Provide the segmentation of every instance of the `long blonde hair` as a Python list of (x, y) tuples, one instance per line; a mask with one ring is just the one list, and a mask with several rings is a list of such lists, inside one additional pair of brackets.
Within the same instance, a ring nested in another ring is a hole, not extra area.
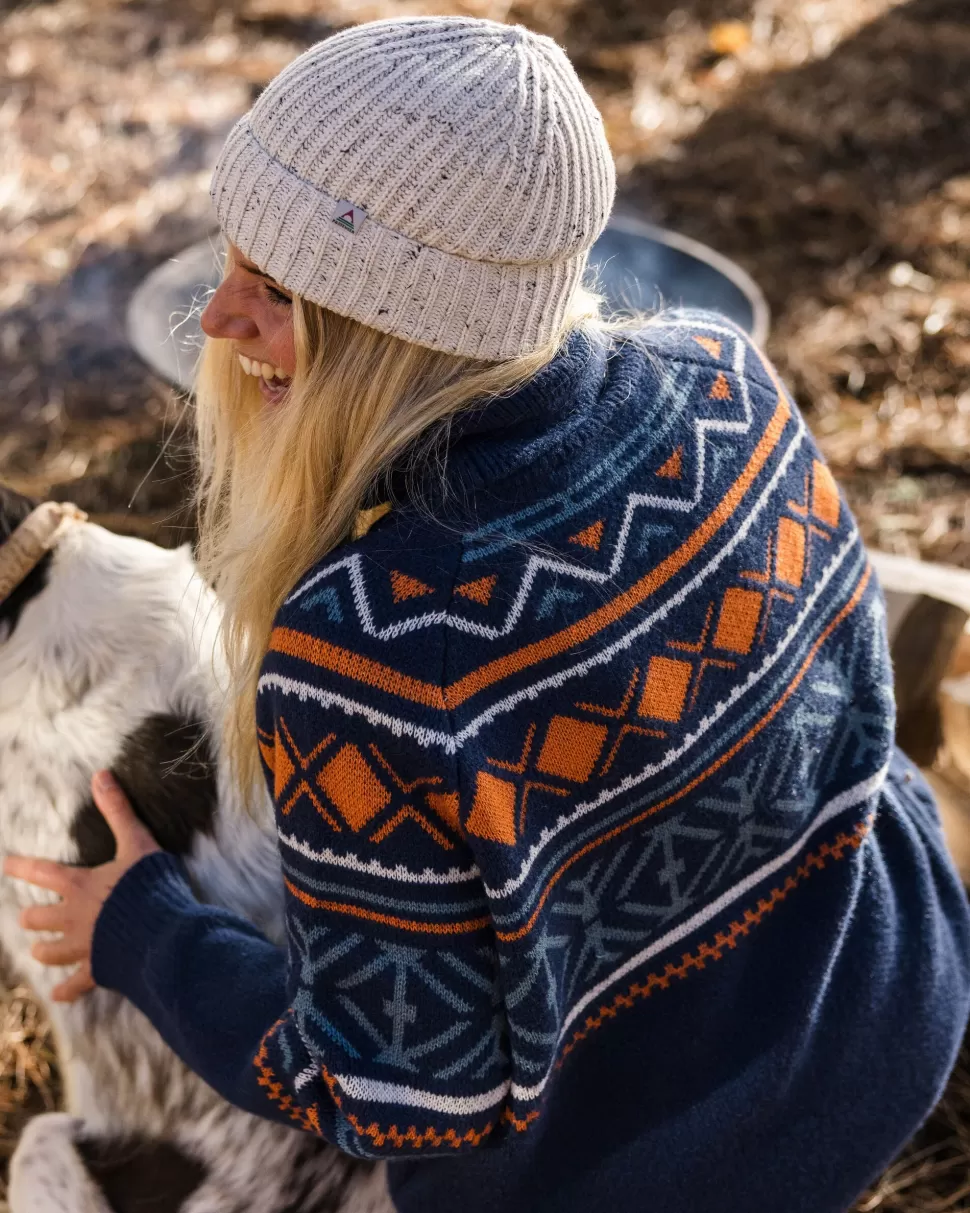
[[(623, 331), (645, 323), (645, 316), (607, 320), (602, 313), (603, 296), (583, 287), (554, 339), (530, 354), (500, 362), (484, 362), (437, 351), (386, 334), (293, 295), (293, 319), (296, 366), (287, 400), (281, 407), (267, 408), (254, 377), (241, 371), (233, 341), (207, 338), (199, 360), (194, 387), (197, 414), (199, 569), (215, 587), (224, 608), (223, 639), (230, 677), (225, 737), (236, 778), (244, 790), (253, 790), (261, 779), (255, 721), (257, 682), (277, 611), (300, 576), (350, 536), (369, 491), (402, 453), (415, 451), (417, 460), (435, 458), (429, 438), (442, 432), (440, 424), (469, 404), (512, 391), (532, 377), (555, 356), (574, 327)], [(232, 270), (231, 253), (226, 255), (226, 275)]]

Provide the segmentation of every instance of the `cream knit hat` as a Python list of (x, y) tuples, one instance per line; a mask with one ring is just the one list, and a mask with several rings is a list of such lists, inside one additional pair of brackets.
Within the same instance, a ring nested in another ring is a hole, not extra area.
[(231, 130), (215, 167), (210, 191), (222, 231), (252, 262), (290, 290), (364, 324), (435, 349), (487, 360), (504, 359), (531, 352), (555, 333), (582, 278), (589, 249), (606, 225), (615, 195), (615, 170), (600, 114), (559, 44), (520, 26), (467, 17), (409, 17), (368, 22), (339, 32), (305, 51), (278, 75)]

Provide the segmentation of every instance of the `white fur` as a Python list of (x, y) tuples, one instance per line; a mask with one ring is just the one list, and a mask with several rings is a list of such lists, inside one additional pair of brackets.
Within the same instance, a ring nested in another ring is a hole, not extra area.
[[(88, 522), (71, 525), (54, 552), (47, 587), (26, 605), (12, 634), (0, 636), (0, 851), (70, 862), (78, 859), (70, 828), (96, 769), (113, 766), (129, 734), (152, 713), (172, 712), (200, 719), (210, 727), (214, 752), (220, 753), (218, 604), (196, 573), (188, 547), (171, 552), (139, 540), (114, 535)], [(171, 1141), (204, 1164), (208, 1177), (183, 1206), (184, 1213), (271, 1213), (288, 1205), (287, 1191), (314, 1170), (317, 1196), (301, 1207), (312, 1210), (340, 1175), (344, 1160), (330, 1149), (306, 1161), (306, 1135), (232, 1108), (174, 1057), (140, 1011), (115, 993), (98, 989), (73, 1004), (52, 1003), (49, 993), (67, 972), (39, 964), (28, 953), (33, 937), (17, 925), (20, 908), (54, 897), (23, 882), (0, 878), (0, 945), (44, 1003), (53, 1025), (65, 1081), (67, 1113), (37, 1116), (23, 1135), (11, 1166), (11, 1213), (97, 1213), (107, 1208), (72, 1146), (77, 1136), (137, 1134)], [(257, 814), (246, 813), (220, 759), (217, 773), (219, 800), (213, 837), (198, 835), (186, 867), (202, 899), (242, 914), (278, 943), (283, 937), (282, 886), (271, 806), (261, 794)], [(382, 1213), (390, 1209), (383, 1167), (360, 1169), (343, 1206), (347, 1213)]]

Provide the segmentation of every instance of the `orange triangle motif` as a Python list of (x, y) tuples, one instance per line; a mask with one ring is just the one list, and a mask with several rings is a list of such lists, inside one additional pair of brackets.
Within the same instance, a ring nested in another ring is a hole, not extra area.
[(259, 748), (265, 763), (270, 772), (275, 772), (275, 752), (274, 747), (260, 739), (258, 742)]
[(680, 479), (682, 472), (682, 458), (683, 446), (679, 446), (667, 460), (656, 470), (656, 475), (663, 478), (676, 479)]
[(497, 579), (497, 575), (490, 575), (456, 587), (454, 592), (483, 605), (488, 605), (493, 590)]
[(393, 569), (390, 574), (393, 599), (396, 604), (409, 599), (434, 593), (433, 588), (415, 578)]
[(720, 400), (728, 400), (732, 399), (728, 381), (723, 371), (718, 373), (718, 375), (709, 394), (709, 398)]
[(569, 543), (577, 544), (598, 551), (602, 540), (604, 525), (604, 520), (600, 520), (567, 539)]
[(425, 793), (425, 797), (428, 804), (446, 824), (460, 834), (462, 832), (458, 814), (459, 802), (458, 792), (448, 792), (446, 793)]
[(275, 738), (274, 789), (274, 799), (278, 800), (295, 772), (295, 768), (293, 763), (282, 744), (277, 731)]
[(715, 358), (719, 358), (721, 353), (722, 343), (716, 339), (700, 336), (694, 336), (693, 340)]

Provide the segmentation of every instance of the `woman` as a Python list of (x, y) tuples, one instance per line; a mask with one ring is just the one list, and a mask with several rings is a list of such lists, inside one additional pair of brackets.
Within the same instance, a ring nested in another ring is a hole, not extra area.
[(740, 332), (717, 316), (686, 312), (626, 325), (602, 320), (580, 277), (614, 200), (614, 170), (599, 114), (557, 43), (516, 26), (456, 17), (368, 22), (308, 49), (273, 82), (227, 138), (211, 189), (228, 248), (226, 275), (202, 317), (207, 338), (197, 388), (202, 476), (201, 560), (227, 605), (226, 641), (234, 683), (227, 736), (243, 783), (265, 778), (275, 803), (287, 894), (287, 954), (227, 913), (196, 903), (179, 862), (156, 848), (108, 777), (94, 793), (118, 840), (118, 859), (87, 873), (16, 859), (7, 870), (62, 893), (58, 906), (28, 910), (24, 925), (63, 933), (35, 950), (43, 961), (81, 964), (61, 995), (77, 998), (96, 981), (130, 996), (184, 1060), (233, 1103), (323, 1136), (353, 1155), (389, 1159), (393, 1199), (401, 1211), (793, 1210), (842, 1211), (891, 1158), (935, 1102), (955, 1057), (968, 1003), (968, 912), (926, 785), (893, 745), (893, 706), (882, 602), (851, 515), (776, 374)]

